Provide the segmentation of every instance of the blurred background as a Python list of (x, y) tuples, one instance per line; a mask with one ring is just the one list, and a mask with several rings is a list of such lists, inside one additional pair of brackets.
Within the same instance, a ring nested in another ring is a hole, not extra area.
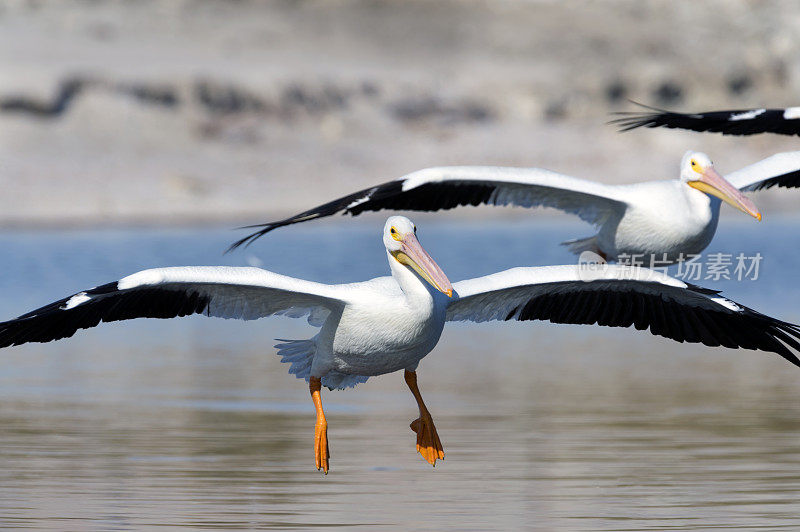
[[(6, 1), (0, 11), (0, 320), (144, 268), (188, 264), (252, 265), (321, 282), (352, 282), (388, 273), (379, 234), (386, 213), (332, 219), (276, 231), (244, 251), (222, 256), (240, 224), (271, 220), (426, 166), (456, 164), (535, 166), (610, 183), (676, 178), (681, 155), (689, 148), (708, 152), (722, 175), (777, 152), (800, 149), (800, 139), (766, 135), (740, 138), (669, 130), (642, 130), (621, 134), (606, 123), (615, 111), (637, 110), (627, 99), (680, 111), (800, 105), (800, 5), (790, 1), (709, 0), (704, 2), (499, 0), (423, 1)], [(433, 470), (414, 453), (414, 403), (399, 374), (375, 378), (351, 391), (325, 393), (333, 468), (326, 478), (313, 469), (313, 410), (305, 384), (290, 376), (274, 354), (273, 338), (308, 338), (317, 332), (302, 321), (279, 318), (248, 323), (194, 318), (110, 323), (61, 342), (20, 346), (0, 354), (0, 526), (60, 530), (343, 528), (433, 530), (595, 530), (800, 529), (800, 372), (776, 355), (678, 344), (637, 331), (531, 323), (455, 324), (420, 366), (420, 386), (437, 424), (448, 457)], [(518, 266), (572, 263), (574, 259), (558, 242), (592, 234), (592, 227), (549, 210), (466, 208), (433, 215), (415, 215), (421, 240), (453, 281)], [(765, 217), (760, 224), (724, 206), (723, 221), (707, 253), (763, 254), (758, 280), (695, 281), (779, 318), (800, 323), (797, 191), (771, 190), (753, 195)]]
[[(637, 109), (627, 99), (678, 110), (797, 105), (800, 87), (800, 5), (793, 1), (721, 0), (678, 2), (659, 0), (590, 2), (522, 1), (221, 1), (149, 0), (129, 2), (5, 0), (0, 9), (0, 224), (184, 223), (201, 220), (259, 221), (289, 214), (327, 198), (432, 165), (489, 164), (542, 167), (607, 183), (674, 177), (683, 152), (690, 148), (708, 152), (723, 174), (778, 151), (797, 149), (796, 139), (768, 136), (735, 139), (667, 131), (638, 131), (621, 135), (606, 123), (612, 111)], [(508, 216), (512, 211), (484, 209), (456, 211), (456, 216)], [(758, 198), (763, 207), (795, 204), (776, 193)]]

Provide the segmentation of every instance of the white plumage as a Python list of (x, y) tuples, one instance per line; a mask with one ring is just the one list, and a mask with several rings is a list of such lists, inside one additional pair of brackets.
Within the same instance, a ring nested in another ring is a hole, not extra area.
[(420, 360), (434, 349), (447, 321), (535, 320), (644, 329), (675, 340), (773, 352), (800, 366), (795, 352), (800, 350), (800, 328), (758, 313), (719, 295), (647, 269), (613, 265), (530, 267), (514, 269), (452, 284), (416, 239), (416, 228), (409, 219), (398, 216), (389, 218), (382, 234), (392, 275), (352, 284), (328, 285), (288, 277), (256, 268), (210, 267), (180, 267), (145, 270), (111, 283), (70, 296), (0, 325), (0, 347), (65, 338), (102, 322), (144, 317), (169, 318), (193, 314), (248, 320), (274, 315), (305, 318), (320, 331), (310, 339), (283, 340), (276, 346), (283, 361), (290, 364), (289, 372), (309, 381), (318, 416), (315, 431), (315, 457), (317, 467), (328, 471), (327, 428), (319, 393), (321, 384), (335, 388), (351, 387), (373, 376), (402, 370), (420, 408), (420, 418), (413, 423), (419, 453), (432, 464), (445, 456), (430, 415), (417, 388), (415, 371)]
[(800, 151), (779, 153), (764, 159), (758, 162), (726, 175), (726, 179), (739, 189), (747, 191), (758, 190), (775, 186), (792, 187), (800, 187)]
[[(309, 324), (321, 328), (318, 334), (309, 340), (281, 340), (279, 351), (299, 377), (334, 375), (338, 383), (344, 374), (353, 376), (360, 382), (367, 377), (414, 367), (436, 345), (446, 321), (478, 321), (528, 319), (519, 315), (522, 307), (541, 298), (558, 296), (563, 299), (550, 313), (537, 318), (570, 323), (569, 319), (556, 319), (555, 314), (586, 294), (635, 294), (654, 298), (653, 305), (665, 300), (690, 309), (715, 313), (721, 316), (749, 316), (751, 311), (708, 290), (697, 288), (653, 270), (615, 265), (592, 265), (593, 270), (580, 265), (517, 268), (452, 284), (452, 298), (407, 265), (398, 261), (387, 243), (387, 254), (392, 275), (357, 283), (330, 285), (298, 279), (251, 267), (171, 267), (141, 271), (113, 283), (79, 293), (0, 325), (0, 347), (31, 342), (49, 341), (71, 336), (78, 329), (94, 326), (100, 322), (139, 317), (172, 317), (196, 313), (230, 319), (252, 320), (273, 315), (307, 319)], [(388, 219), (385, 232), (396, 226), (404, 235), (413, 235), (413, 225), (407, 218), (396, 216)], [(598, 308), (589, 323), (603, 321), (604, 314), (615, 308)], [(652, 320), (650, 315), (633, 316), (613, 325), (631, 325), (633, 319)], [(662, 332), (673, 339), (684, 332), (680, 327)]]
[(232, 248), (249, 243), (268, 232), (280, 227), (332, 215), (338, 212), (354, 214), (385, 209), (433, 211), (467, 205), (510, 205), (529, 208), (542, 206), (555, 208), (576, 215), (599, 229), (595, 235), (565, 242), (574, 253), (592, 251), (610, 260), (618, 260), (622, 255), (658, 260), (660, 264), (677, 261), (684, 255), (700, 253), (712, 240), (716, 230), (722, 200), (760, 220), (758, 209), (740, 191), (780, 186), (793, 187), (800, 186), (800, 151), (778, 154), (733, 173), (726, 180), (718, 174), (708, 156), (698, 152), (687, 152), (682, 159), (679, 179), (645, 182), (622, 185), (609, 185), (576, 178), (537, 168), (471, 167), (441, 167), (424, 169), (395, 180), (351, 194), (283, 220), (258, 226), (259, 230), (236, 242)]

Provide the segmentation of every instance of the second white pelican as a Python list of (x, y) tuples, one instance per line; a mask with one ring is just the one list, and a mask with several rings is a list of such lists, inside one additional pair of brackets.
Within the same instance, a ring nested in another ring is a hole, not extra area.
[(646, 269), (606, 265), (598, 270), (587, 271), (571, 266), (517, 268), (452, 284), (416, 238), (416, 226), (405, 217), (395, 216), (387, 221), (382, 235), (392, 275), (354, 284), (328, 285), (296, 279), (255, 268), (211, 267), (179, 267), (144, 270), (117, 281), (67, 297), (0, 325), (0, 347), (56, 340), (72, 336), (76, 331), (106, 322), (144, 317), (169, 318), (193, 314), (250, 320), (273, 315), (308, 318), (309, 323), (322, 329), (311, 339), (282, 341), (276, 346), (283, 361), (291, 364), (288, 372), (308, 381), (316, 413), (314, 444), (316, 467), (327, 472), (329, 468), (327, 422), (321, 403), (321, 387), (344, 388), (366, 381), (369, 377), (402, 370), (418, 405), (419, 417), (410, 424), (416, 435), (416, 449), (432, 466), (445, 455), (431, 415), (417, 387), (416, 366), (437, 344), (446, 321), (532, 320), (635, 328), (679, 341), (774, 352), (800, 367), (795, 351), (800, 351), (800, 327), (761, 314), (712, 292)]
[(394, 180), (340, 198), (279, 221), (253, 226), (260, 229), (234, 243), (230, 249), (246, 244), (279, 227), (313, 220), (340, 212), (356, 215), (366, 211), (397, 210), (433, 211), (467, 205), (511, 205), (525, 207), (547, 206), (574, 214), (600, 229), (595, 236), (565, 242), (574, 253), (593, 251), (608, 260), (618, 260), (623, 255), (648, 260), (652, 257), (664, 264), (679, 260), (681, 255), (698, 254), (711, 242), (716, 230), (722, 201), (760, 220), (761, 214), (751, 200), (740, 191), (776, 186), (800, 186), (797, 177), (785, 181), (775, 177), (800, 168), (800, 151), (778, 154), (736, 171), (724, 178), (717, 173), (709, 157), (701, 152), (687, 152), (682, 160), (678, 179), (611, 185), (576, 178), (536, 168), (480, 167), (440, 167), (424, 169)]

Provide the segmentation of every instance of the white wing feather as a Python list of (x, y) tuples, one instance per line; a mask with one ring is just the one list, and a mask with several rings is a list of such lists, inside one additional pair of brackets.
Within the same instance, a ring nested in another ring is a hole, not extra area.
[(738, 305), (722, 297), (713, 297), (686, 289), (688, 285), (676, 279), (652, 270), (618, 265), (591, 266), (602, 269), (588, 270), (585, 265), (567, 265), (563, 266), (531, 267), (516, 268), (483, 277), (456, 282), (452, 285), (459, 298), (450, 303), (447, 313), (447, 321), (470, 321), (479, 322), (507, 319), (510, 313), (538, 295), (575, 291), (612, 290), (616, 287), (634, 287), (636, 291), (645, 294), (657, 294), (694, 307), (713, 308), (735, 312), (741, 310)]
[(747, 190), (748, 188), (774, 177), (800, 170), (800, 151), (779, 153), (726, 175), (725, 178), (736, 187), (742, 190)]
[(192, 291), (210, 297), (207, 315), (221, 318), (251, 320), (272, 315), (283, 315), (296, 318), (308, 315), (309, 324), (320, 326), (331, 310), (343, 306), (340, 287), (297, 279), (258, 268), (246, 267), (169, 267), (142, 271), (121, 279), (118, 283), (118, 290), (131, 290), (146, 287), (153, 287), (179, 291)]
[(171, 318), (200, 313), (210, 316), (248, 320), (279, 314), (294, 317), (306, 316), (312, 325), (321, 326), (329, 313), (344, 306), (348, 294), (347, 285), (332, 286), (296, 279), (255, 268), (211, 267), (173, 267), (141, 271), (115, 282), (84, 291), (42, 307), (12, 320), (0, 323), (0, 348), (31, 342), (47, 342), (72, 336), (77, 330), (94, 327), (103, 322), (142, 318)]
[(594, 225), (602, 224), (610, 215), (621, 216), (628, 205), (616, 187), (564, 175), (544, 169), (531, 168), (467, 166), (455, 167), (428, 168), (404, 176), (402, 189), (405, 192), (429, 183), (450, 184), (457, 187), (459, 183), (480, 183), (497, 187), (488, 203), (496, 205), (510, 205), (526, 207), (546, 206), (569, 212)]

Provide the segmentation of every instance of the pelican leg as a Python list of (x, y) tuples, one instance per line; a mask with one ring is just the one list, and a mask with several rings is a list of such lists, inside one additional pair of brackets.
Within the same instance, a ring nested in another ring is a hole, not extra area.
[(322, 469), (326, 475), (329, 469), (329, 462), (330, 454), (328, 446), (327, 431), (327, 423), (322, 405), (320, 392), (321, 388), (321, 379), (316, 377), (311, 377), (309, 381), (309, 387), (311, 395), (316, 411), (315, 435), (314, 440), (315, 463), (318, 470)]
[(417, 402), (419, 409), (419, 418), (411, 422), (410, 427), (417, 435), (416, 449), (426, 461), (435, 467), (436, 459), (443, 460), (445, 455), (431, 415), (423, 401), (421, 394), (417, 385), (417, 377), (415, 371), (406, 370), (404, 375), (406, 383), (414, 396)]

